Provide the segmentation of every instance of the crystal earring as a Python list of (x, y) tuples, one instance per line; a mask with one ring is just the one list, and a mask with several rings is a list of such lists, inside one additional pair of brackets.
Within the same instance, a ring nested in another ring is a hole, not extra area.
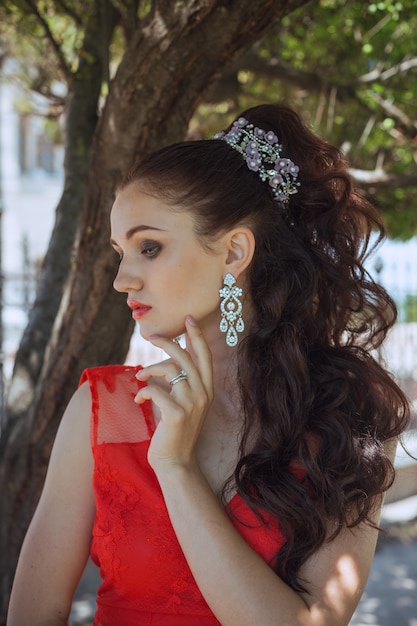
[(244, 329), (244, 322), (241, 314), (242, 310), (242, 304), (239, 299), (242, 295), (242, 289), (233, 285), (237, 282), (235, 278), (231, 273), (227, 273), (224, 278), (224, 286), (219, 290), (219, 294), (222, 299), (220, 303), (220, 309), (222, 318), (219, 327), (221, 332), (226, 333), (226, 344), (231, 347), (237, 346), (238, 338), (237, 332), (242, 332)]

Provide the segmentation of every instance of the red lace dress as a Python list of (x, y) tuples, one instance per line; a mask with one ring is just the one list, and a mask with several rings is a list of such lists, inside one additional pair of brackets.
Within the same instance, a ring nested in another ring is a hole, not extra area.
[[(139, 406), (132, 400), (142, 384), (134, 377), (139, 367), (107, 366), (87, 370), (83, 373), (80, 384), (87, 380), (90, 386), (92, 397), (91, 439), (95, 465), (94, 482), (96, 510), (90, 556), (100, 569), (102, 583), (99, 588), (94, 626), (212, 626), (220, 624), (211, 611), (200, 592), (174, 533), (157, 479), (147, 460), (147, 451), (155, 426), (150, 402)], [(283, 539), (274, 520), (260, 521), (236, 494), (224, 508), (236, 529), (262, 558), (272, 566), (275, 555), (283, 543)]]

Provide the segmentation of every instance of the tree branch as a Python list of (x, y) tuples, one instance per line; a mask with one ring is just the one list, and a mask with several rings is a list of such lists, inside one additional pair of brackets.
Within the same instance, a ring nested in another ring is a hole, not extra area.
[(63, 0), (54, 0), (57, 7), (61, 8), (63, 11), (65, 13), (74, 20), (75, 24), (81, 28), (82, 28), (83, 25), (82, 20), (79, 14), (74, 11), (71, 6), (67, 5), (69, 4)]
[(266, 60), (262, 59), (252, 50), (242, 58), (238, 66), (233, 69), (244, 69), (264, 76), (282, 80), (299, 88), (315, 92), (329, 91), (336, 87), (339, 100), (351, 99), (356, 97), (356, 90), (354, 86), (341, 84), (328, 81), (322, 76), (316, 73), (309, 72), (295, 68), (278, 58), (274, 57)]
[(138, 13), (140, 4), (140, 0), (111, 0), (111, 3), (120, 15), (120, 22), (124, 35), (127, 46), (132, 38), (138, 26)]
[(390, 68), (383, 71), (377, 68), (366, 74), (357, 79), (357, 84), (369, 84), (375, 82), (379, 80), (384, 81), (400, 73), (404, 73), (416, 67), (417, 67), (417, 57), (405, 60)]
[(44, 19), (39, 12), (35, 3), (31, 0), (23, 0), (31, 13), (36, 17), (42, 28), (56, 55), (60, 67), (66, 77), (69, 77), (70, 73), (66, 60), (61, 48), (55, 39), (52, 32), (49, 27), (47, 23)]
[[(311, 92), (330, 94), (336, 92), (338, 101), (355, 100), (369, 115), (374, 115), (375, 111), (362, 99), (359, 89), (364, 83), (360, 80), (348, 85), (328, 81), (319, 74), (304, 71), (293, 67), (278, 58), (263, 60), (252, 50), (242, 58), (239, 64), (232, 67), (235, 73), (240, 69), (244, 69), (266, 77), (275, 78), (304, 90)], [(372, 98), (382, 110), (385, 116), (392, 117), (402, 134), (413, 140), (417, 135), (417, 123), (413, 120), (395, 104), (376, 93), (372, 93)], [(417, 58), (407, 61), (408, 69), (417, 64)], [(385, 74), (378, 70), (374, 74), (380, 76)], [(406, 61), (396, 67), (406, 67)]]
[(402, 174), (398, 173), (388, 173), (381, 169), (376, 169), (372, 171), (350, 168), (350, 173), (354, 181), (363, 188), (367, 189), (371, 187), (375, 187), (387, 189), (405, 188), (417, 186), (417, 173)]
[(417, 136), (417, 121), (413, 120), (395, 104), (390, 100), (384, 98), (378, 93), (374, 92), (372, 95), (372, 99), (377, 103), (387, 116), (392, 118), (396, 123), (396, 124), (407, 137), (413, 139)]

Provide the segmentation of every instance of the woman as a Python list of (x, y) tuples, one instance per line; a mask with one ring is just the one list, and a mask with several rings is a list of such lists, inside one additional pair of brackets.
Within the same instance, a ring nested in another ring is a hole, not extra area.
[[(245, 111), (227, 131), (209, 140), (179, 143), (146, 157), (128, 174), (117, 193), (111, 216), (111, 242), (121, 260), (114, 287), (125, 295), (144, 338), (166, 351), (169, 359), (144, 368), (113, 366), (88, 370), (64, 415), (53, 450), (43, 495), (22, 549), (10, 605), (9, 626), (67, 624), (73, 594), (89, 553), (102, 571), (95, 626), (179, 625), (346, 626), (365, 586), (375, 547), (382, 496), (392, 481), (396, 440), (406, 425), (409, 413), (403, 393), (369, 352), (380, 344), (395, 320), (395, 305), (383, 289), (375, 284), (362, 267), (371, 229), (384, 230), (375, 208), (355, 193), (340, 151), (315, 136), (292, 110), (265, 104)], [(172, 339), (185, 332), (185, 349)]]

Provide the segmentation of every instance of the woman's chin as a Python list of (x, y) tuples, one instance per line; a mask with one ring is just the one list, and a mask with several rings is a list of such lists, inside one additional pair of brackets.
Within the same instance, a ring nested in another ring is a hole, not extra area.
[(151, 336), (158, 336), (177, 341), (185, 332), (185, 327), (179, 327), (175, 329), (169, 328), (151, 328), (144, 324), (139, 324), (139, 328), (140, 334), (143, 339), (147, 341), (152, 342)]

